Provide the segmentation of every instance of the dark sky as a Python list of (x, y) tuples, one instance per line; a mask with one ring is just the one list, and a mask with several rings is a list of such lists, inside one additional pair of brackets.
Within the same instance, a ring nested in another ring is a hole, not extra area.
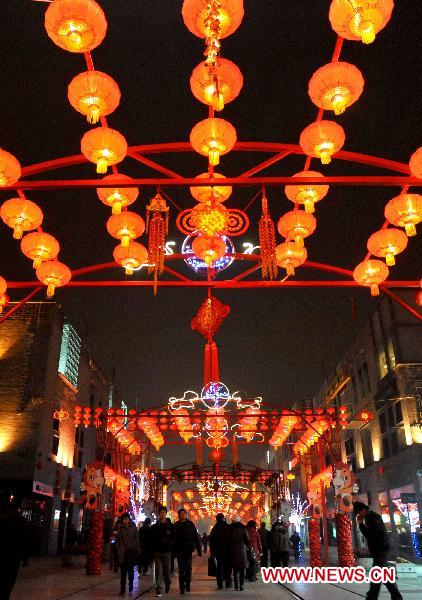
[[(233, 310), (216, 338), (220, 349), (221, 377), (230, 389), (243, 389), (266, 400), (286, 405), (312, 395), (373, 305), (368, 290), (277, 290), (228, 291), (215, 294)], [(188, 83), (193, 68), (201, 61), (203, 44), (186, 29), (181, 18), (181, 0), (101, 0), (110, 25), (104, 43), (92, 53), (96, 67), (114, 77), (122, 90), (122, 104), (109, 119), (109, 124), (123, 133), (130, 144), (187, 140), (192, 126), (206, 115), (206, 108), (192, 97)], [(223, 55), (238, 64), (244, 75), (244, 87), (238, 99), (226, 107), (222, 116), (236, 126), (239, 140), (296, 143), (303, 128), (315, 119), (317, 110), (307, 95), (308, 80), (317, 68), (330, 61), (336, 37), (328, 21), (329, 1), (245, 0), (245, 19), (237, 32), (223, 42)], [(151, 289), (95, 290), (66, 289), (56, 293), (72, 320), (82, 331), (87, 314), (89, 323), (89, 342), (100, 364), (110, 371), (115, 364), (118, 384), (130, 402), (137, 396), (142, 406), (167, 402), (168, 396), (202, 386), (203, 339), (190, 329), (190, 320), (205, 297), (202, 290), (162, 289), (154, 299)], [(88, 128), (86, 121), (67, 102), (67, 86), (72, 77), (85, 69), (83, 57), (59, 50), (47, 37), (43, 23), (46, 4), (15, 0), (2, 7), (0, 46), (2, 81), (0, 96), (0, 146), (15, 154), (23, 165), (80, 152), (80, 138)], [(391, 22), (371, 46), (345, 41), (341, 58), (360, 67), (366, 81), (361, 99), (336, 120), (346, 129), (345, 149), (382, 156), (404, 162), (421, 142), (420, 28), (422, 9), (420, 0), (397, 1)], [(307, 244), (309, 259), (352, 268), (365, 256), (367, 237), (382, 225), (384, 204), (399, 191), (387, 188), (334, 188), (317, 209), (318, 229)], [(104, 229), (109, 210), (100, 203), (94, 191), (28, 193), (45, 211), (44, 229), (58, 237), (62, 247), (60, 258), (73, 269), (111, 260), (114, 242)], [(31, 279), (31, 266), (12, 239), (10, 230), (0, 223), (0, 273), (10, 280)], [(418, 279), (421, 275), (420, 238), (412, 238), (391, 275), (398, 279)], [(191, 177), (205, 170), (205, 159), (194, 154), (176, 155), (157, 157), (168, 166)], [(222, 159), (221, 170), (227, 175), (237, 175), (265, 157), (234, 153)], [(383, 174), (371, 168), (335, 161), (324, 169), (314, 160), (313, 166), (327, 174)], [(267, 190), (274, 220), (292, 207), (281, 189)], [(290, 157), (266, 173), (286, 176), (303, 169), (304, 157)], [(233, 194), (229, 206), (243, 208), (257, 190), (242, 188)], [(234, 240), (240, 250), (240, 241), (257, 241), (258, 202), (251, 211), (251, 227), (242, 240)], [(151, 175), (150, 171), (127, 158), (121, 171), (133, 176)], [(93, 165), (55, 172), (57, 176), (96, 176)], [(167, 190), (183, 208), (194, 205), (187, 190)], [(143, 189), (134, 209), (142, 214), (153, 189)], [(356, 299), (359, 322), (351, 322), (350, 296)], [(174, 225), (176, 212), (172, 210), (170, 240), (182, 241)], [(230, 277), (237, 272), (235, 266), (223, 276)], [(124, 278), (118, 270), (107, 277)], [(305, 277), (323, 277), (307, 270)]]

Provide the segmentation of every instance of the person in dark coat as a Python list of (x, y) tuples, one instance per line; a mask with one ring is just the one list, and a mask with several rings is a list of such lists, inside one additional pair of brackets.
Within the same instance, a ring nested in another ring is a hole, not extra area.
[(289, 545), (288, 526), (276, 520), (271, 529), (270, 539), (271, 567), (280, 567), (282, 562), (283, 567), (288, 567), (289, 557)]
[(2, 536), (2, 543), (0, 547), (0, 596), (1, 600), (9, 600), (13, 588), (15, 584), (20, 566), (27, 566), (28, 562), (30, 541), (30, 531), (29, 526), (25, 520), (20, 515), (16, 506), (10, 503), (10, 493), (6, 492), (0, 492), (0, 529)]
[(223, 582), (225, 581), (227, 589), (232, 586), (229, 564), (230, 565), (228, 550), (228, 540), (229, 526), (225, 519), (224, 514), (218, 513), (216, 517), (216, 522), (211, 531), (209, 537), (210, 553), (216, 560), (216, 576), (218, 589), (223, 589)]
[(290, 538), (290, 541), (292, 545), (295, 558), (296, 561), (298, 561), (300, 557), (300, 552), (301, 540), (300, 536), (297, 531), (294, 531), (294, 532)]
[(245, 574), (245, 569), (247, 566), (247, 549), (251, 548), (245, 526), (241, 522), (239, 516), (234, 516), (232, 520), (229, 530), (228, 542), (231, 566), (233, 570), (233, 576), (235, 589), (243, 590)]
[(201, 541), (203, 549), (203, 553), (205, 554), (207, 553), (208, 545), (208, 536), (206, 532), (204, 532), (201, 537)]
[[(358, 501), (353, 503), (353, 507), (354, 513), (357, 517), (357, 521), (360, 529), (367, 541), (369, 551), (373, 559), (373, 566), (380, 567), (386, 567), (390, 544), (389, 537), (384, 523), (381, 516), (373, 511), (370, 511), (368, 506)], [(380, 592), (381, 583), (377, 583), (371, 582), (366, 596), (367, 600), (376, 600)], [(402, 596), (396, 583), (389, 582), (385, 584), (393, 600), (402, 600)]]
[(263, 567), (267, 567), (268, 565), (269, 541), (270, 543), (270, 531), (266, 527), (265, 522), (262, 522), (260, 527), (258, 531), (260, 537), (262, 550), (261, 565)]
[(188, 519), (186, 510), (182, 507), (178, 512), (179, 520), (174, 524), (175, 537), (175, 541), (174, 545), (177, 559), (179, 574), (179, 582), (180, 594), (191, 591), (192, 565), (192, 552), (196, 549), (198, 556), (202, 556), (201, 541), (197, 530), (193, 522)]
[(129, 513), (124, 513), (121, 517), (121, 523), (118, 528), (116, 539), (118, 561), (121, 569), (120, 595), (124, 595), (126, 588), (126, 579), (128, 578), (129, 593), (133, 591), (134, 571), (134, 566), (137, 562), (140, 550), (140, 546), (138, 532), (135, 524), (130, 518)]
[(152, 546), (155, 568), (155, 587), (156, 597), (162, 596), (162, 583), (164, 579), (166, 593), (169, 593), (171, 585), (170, 574), (171, 551), (174, 543), (174, 526), (167, 517), (167, 509), (161, 506), (158, 513), (158, 521), (152, 527)]
[(260, 559), (262, 553), (262, 549), (261, 540), (259, 534), (257, 530), (257, 525), (254, 520), (250, 520), (247, 524), (246, 529), (250, 544), (250, 549), (247, 554), (248, 558), (248, 563), (246, 575), (247, 579), (252, 582), (257, 580), (257, 570)]
[(152, 534), (151, 519), (147, 517), (138, 531), (139, 536), (140, 546), (140, 553), (138, 567), (138, 572), (139, 576), (147, 574), (148, 569), (150, 565), (152, 565), (153, 556), (152, 551)]

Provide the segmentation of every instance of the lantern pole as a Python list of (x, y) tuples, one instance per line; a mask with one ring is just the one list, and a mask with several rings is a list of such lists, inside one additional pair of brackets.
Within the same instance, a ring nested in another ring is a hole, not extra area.
[[(323, 530), (323, 559), (325, 565), (329, 565), (328, 542), (328, 531), (327, 516), (326, 501), (325, 484), (321, 476), (320, 486), (321, 494), (322, 522)], [(325, 468), (325, 461), (323, 449), (323, 444), (321, 438), (318, 444), (319, 464), (321, 474)]]

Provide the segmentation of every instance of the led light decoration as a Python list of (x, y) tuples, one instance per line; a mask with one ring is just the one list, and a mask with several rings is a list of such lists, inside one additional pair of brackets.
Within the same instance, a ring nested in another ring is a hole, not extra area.
[(387, 228), (378, 231), (371, 235), (367, 243), (368, 251), (375, 256), (385, 258), (387, 266), (393, 266), (395, 263), (395, 256), (403, 251), (407, 246), (408, 240), (406, 235), (403, 231), (396, 228)]
[(43, 232), (33, 232), (28, 234), (21, 240), (21, 249), (24, 255), (31, 259), (33, 262), (33, 266), (36, 270), (40, 266), (43, 261), (56, 259), (60, 250), (60, 246), (57, 240), (53, 236)]
[(327, 64), (317, 70), (312, 77), (309, 83), (308, 93), (313, 103), (319, 108), (325, 110), (333, 110), (336, 115), (340, 115), (352, 104), (357, 101), (363, 92), (364, 81), (360, 70), (350, 63), (334, 61)]
[[(304, 519), (307, 514), (309, 504), (307, 500), (301, 500), (300, 494), (296, 491), (291, 498), (292, 510), (289, 521), (293, 524), (295, 531), (299, 531)], [(300, 546), (299, 544), (299, 558), (301, 557)]]
[(195, 229), (201, 234), (207, 237), (220, 236), (226, 233), (229, 221), (229, 211), (222, 205), (211, 201), (211, 203), (200, 203), (192, 209), (191, 217), (192, 223)]
[(130, 483), (130, 512), (132, 520), (138, 525), (145, 520), (147, 516), (144, 510), (146, 502), (150, 499), (150, 488), (149, 475), (148, 471), (140, 469), (142, 470), (129, 471)]

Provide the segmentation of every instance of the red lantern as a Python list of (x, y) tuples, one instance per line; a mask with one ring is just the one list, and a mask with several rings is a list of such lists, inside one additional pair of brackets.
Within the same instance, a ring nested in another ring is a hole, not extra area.
[[(216, 202), (223, 202), (231, 196), (232, 192), (232, 186), (217, 185), (215, 186), (194, 186), (190, 187), (190, 191), (193, 197), (199, 202), (208, 203), (212, 200)], [(208, 173), (203, 173), (197, 176), (196, 179), (203, 178), (225, 179), (225, 176), (218, 173), (214, 172), (212, 176)]]
[(315, 231), (316, 225), (316, 219), (311, 214), (301, 210), (294, 210), (296, 211), (291, 211), (285, 214), (279, 219), (278, 228), (279, 233), (289, 241), (294, 240), (298, 246), (303, 247), (305, 238), (309, 236)]
[(422, 178), (422, 147), (419, 147), (412, 155), (409, 162), (409, 167), (412, 175), (418, 178)]
[(8, 297), (6, 294), (7, 288), (7, 284), (6, 280), (2, 277), (0, 275), (0, 314), (2, 314), (3, 310), (7, 304), (8, 302)]
[(112, 215), (108, 220), (106, 226), (110, 235), (115, 238), (121, 240), (121, 245), (124, 247), (128, 247), (130, 241), (135, 239), (143, 234), (145, 230), (145, 221), (137, 214), (129, 211), (125, 211), (120, 214)]
[(68, 98), (71, 105), (79, 112), (87, 117), (88, 123), (93, 124), (97, 123), (99, 119), (111, 113), (116, 109), (120, 102), (121, 94), (118, 85), (111, 77), (104, 73), (99, 71), (86, 71), (76, 76), (70, 83), (68, 87)]
[(199, 233), (207, 237), (212, 237), (216, 235), (222, 235), (227, 232), (227, 229), (229, 221), (229, 213), (223, 205), (213, 202), (209, 204), (200, 203), (192, 210), (191, 217), (192, 224)]
[(66, 265), (56, 260), (50, 260), (41, 263), (36, 272), (36, 275), (39, 280), (47, 286), (47, 297), (53, 297), (55, 290), (55, 288), (64, 286), (71, 280), (71, 271)]
[[(182, 14), (185, 25), (196, 36), (203, 38), (209, 35), (207, 19), (207, 2), (204, 0), (184, 0), (182, 10)], [(239, 26), (243, 18), (244, 11), (243, 6), (243, 0), (218, 0), (219, 37), (222, 39), (232, 34)]]
[(80, 53), (89, 51), (95, 48), (101, 43), (105, 36), (107, 28), (107, 22), (104, 13), (99, 5), (93, 0), (54, 0), (47, 9), (45, 15), (45, 27), (48, 35), (56, 45), (67, 51)]
[(394, 5), (394, 0), (361, 0), (357, 1), (343, 0), (332, 0), (329, 13), (329, 20), (334, 31), (340, 36), (348, 40), (361, 41), (365, 44), (373, 42), (377, 33), (384, 28), (390, 19)]
[(220, 111), (224, 108), (224, 106), (236, 98), (239, 94), (243, 85), (243, 77), (239, 68), (232, 62), (225, 59), (219, 58), (215, 65), (209, 65), (205, 62), (200, 63), (193, 71), (190, 81), (191, 90), (194, 96), (201, 102), (208, 105), (213, 106), (215, 110)]
[(0, 216), (5, 223), (7, 225), (13, 229), (13, 239), (21, 239), (24, 232), (33, 230), (40, 226), (43, 220), (43, 214), (40, 208), (33, 202), (27, 199), (23, 199), (16, 197), (18, 198), (13, 198), (3, 203), (0, 209)]
[(193, 128), (190, 135), (190, 141), (193, 148), (198, 153), (208, 157), (211, 165), (218, 165), (220, 160), (220, 156), (226, 154), (234, 147), (237, 137), (235, 128), (229, 122), (219, 118), (208, 118), (197, 123)]
[[(314, 204), (324, 198), (327, 194), (330, 186), (326, 185), (303, 184), (301, 185), (289, 185), (285, 186), (285, 193), (289, 200), (296, 204), (303, 204), (306, 212), (309, 213), (313, 213), (315, 209)], [(292, 175), (296, 178), (317, 177), (324, 177), (321, 173), (313, 171), (303, 171)]]
[(387, 220), (394, 225), (406, 228), (405, 229), (406, 235), (410, 237), (416, 235), (416, 225), (422, 221), (422, 195), (418, 194), (413, 194), (403, 193), (389, 201), (386, 206), (384, 214)]
[(52, 235), (42, 232), (34, 232), (26, 235), (21, 242), (21, 249), (24, 255), (33, 260), (33, 266), (36, 270), (40, 266), (43, 261), (55, 259), (59, 253), (60, 247), (59, 243)]
[(114, 260), (124, 268), (127, 275), (132, 275), (134, 270), (148, 263), (148, 251), (144, 246), (136, 242), (131, 241), (128, 246), (118, 245), (115, 249), (113, 253)]
[(97, 127), (85, 133), (81, 141), (81, 151), (87, 159), (97, 165), (96, 172), (102, 174), (106, 173), (109, 166), (119, 163), (124, 159), (127, 153), (127, 143), (123, 135), (113, 129), (106, 127)]
[(364, 85), (364, 80), (360, 71), (352, 64), (345, 62), (331, 62), (318, 69), (312, 77), (309, 83), (308, 93), (313, 103), (319, 108), (325, 110), (333, 110), (336, 115), (343, 113), (347, 107), (356, 102), (362, 93)]
[(192, 243), (192, 250), (195, 255), (206, 263), (210, 268), (213, 262), (217, 261), (225, 255), (227, 250), (226, 245), (222, 239), (217, 237), (209, 238), (201, 236), (197, 236)]
[(356, 282), (360, 285), (370, 287), (372, 296), (379, 296), (379, 284), (386, 280), (389, 274), (389, 270), (385, 263), (379, 260), (372, 259), (362, 261), (356, 268), (353, 273), (353, 276)]
[(18, 181), (21, 175), (21, 167), (18, 161), (13, 155), (8, 152), (4, 150), (0, 149), (0, 187), (3, 187), (12, 185)]
[(293, 276), (295, 273), (295, 269), (306, 261), (307, 257), (307, 251), (305, 247), (297, 245), (295, 242), (288, 241), (281, 244), (276, 247), (276, 257), (278, 266), (286, 268), (287, 275)]
[(401, 230), (394, 228), (386, 228), (378, 231), (371, 235), (367, 243), (368, 251), (375, 256), (385, 258), (387, 266), (391, 266), (395, 264), (395, 256), (401, 252), (406, 248), (408, 241), (406, 234)]
[[(139, 190), (137, 187), (129, 188), (122, 188), (117, 187), (113, 188), (97, 188), (97, 193), (100, 200), (106, 205), (112, 207), (112, 214), (120, 214), (123, 207), (128, 206), (135, 202), (139, 194)], [(115, 180), (131, 181), (131, 178), (125, 175), (119, 173), (109, 175), (103, 178), (103, 181), (111, 182)]]
[(343, 128), (335, 122), (327, 120), (320, 120), (312, 123), (304, 129), (301, 134), (299, 142), (305, 154), (312, 157), (320, 158), (322, 164), (330, 164), (332, 156), (338, 152), (343, 147), (345, 140), (345, 134)]

